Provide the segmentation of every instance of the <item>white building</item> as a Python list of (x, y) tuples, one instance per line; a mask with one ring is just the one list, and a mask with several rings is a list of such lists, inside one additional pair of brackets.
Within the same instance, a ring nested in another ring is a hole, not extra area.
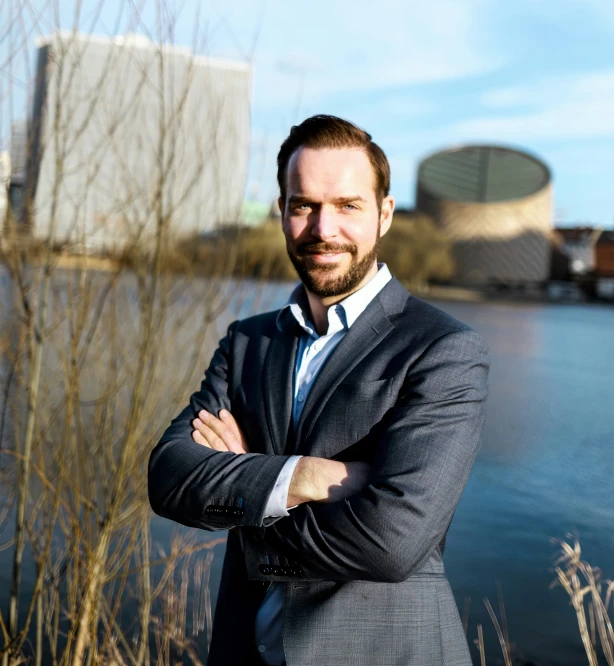
[(94, 252), (114, 252), (134, 243), (150, 245), (160, 221), (168, 222), (174, 238), (189, 236), (238, 219), (243, 198), (250, 140), (249, 119), (251, 72), (249, 64), (194, 56), (190, 49), (156, 44), (138, 35), (113, 38), (67, 33), (56, 33), (38, 40), (37, 84), (29, 136), (28, 185), (35, 195), (31, 223), (34, 236)]
[[(9, 151), (0, 152), (0, 230), (3, 228), (5, 219), (8, 202), (8, 189), (11, 172), (11, 161)], [(2, 235), (0, 232), (0, 238)]]

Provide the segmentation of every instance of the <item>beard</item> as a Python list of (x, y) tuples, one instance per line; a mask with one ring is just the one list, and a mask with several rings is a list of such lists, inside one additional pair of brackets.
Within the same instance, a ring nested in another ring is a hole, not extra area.
[[(298, 246), (295, 254), (287, 244), (288, 255), (301, 281), (310, 292), (321, 298), (335, 297), (344, 295), (354, 291), (363, 280), (371, 269), (377, 257), (380, 240), (380, 226), (378, 225), (377, 235), (374, 245), (366, 255), (359, 259), (357, 246), (353, 244), (336, 244), (320, 242), (314, 243), (304, 243)], [(325, 264), (313, 266), (306, 266), (306, 259), (310, 254), (327, 252), (348, 252), (351, 256), (351, 262), (347, 272), (337, 276), (332, 273), (337, 270), (337, 266), (333, 264)]]

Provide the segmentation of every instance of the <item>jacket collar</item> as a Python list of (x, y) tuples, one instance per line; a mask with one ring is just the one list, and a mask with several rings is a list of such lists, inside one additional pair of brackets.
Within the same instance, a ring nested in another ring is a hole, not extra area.
[[(379, 263), (378, 271), (368, 283), (329, 309), (329, 325), (332, 325), (331, 317), (338, 317), (343, 323), (345, 328), (349, 329), (363, 312), (369, 304), (381, 291), (392, 278), (390, 271), (385, 263)], [(278, 314), (276, 320), (277, 327), (282, 331), (288, 324), (288, 312), (307, 334), (313, 337), (318, 337), (310, 317), (310, 309), (304, 286), (300, 283), (292, 292), (286, 304)]]
[[(370, 353), (381, 343), (394, 328), (391, 317), (403, 311), (410, 294), (393, 276), (363, 310), (341, 341), (331, 353), (314, 382), (295, 430), (296, 452), (301, 453), (319, 415), (341, 381)], [(283, 322), (280, 327), (276, 326), (265, 358), (262, 389), (274, 453), (282, 454), (286, 450), (288, 434), (292, 432), (292, 389), (296, 350), (298, 345), (298, 334), (302, 331), (293, 316), (284, 308)]]

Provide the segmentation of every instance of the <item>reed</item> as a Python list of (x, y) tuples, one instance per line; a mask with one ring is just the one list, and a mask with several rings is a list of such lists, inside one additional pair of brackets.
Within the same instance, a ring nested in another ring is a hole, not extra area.
[[(554, 569), (556, 576), (550, 587), (561, 586), (567, 593), (577, 618), (579, 634), (584, 648), (589, 666), (600, 666), (603, 662), (609, 666), (614, 666), (614, 632), (611, 612), (614, 613), (614, 581), (602, 579), (602, 571), (583, 560), (579, 539), (568, 533), (565, 540), (551, 539), (559, 550)], [(500, 653), (491, 656), (499, 663), (502, 657), (505, 666), (510, 666), (514, 663), (536, 666), (531, 662), (519, 661), (509, 637), (506, 614), (501, 585), (497, 584), (499, 612), (498, 618), (488, 598), (483, 599), (494, 628), (499, 643)], [(477, 624), (477, 637), (472, 641), (477, 648), (481, 666), (486, 666), (488, 657), (484, 639), (484, 629), (482, 624)], [(467, 632), (470, 599), (466, 599), (463, 616), (463, 626)]]

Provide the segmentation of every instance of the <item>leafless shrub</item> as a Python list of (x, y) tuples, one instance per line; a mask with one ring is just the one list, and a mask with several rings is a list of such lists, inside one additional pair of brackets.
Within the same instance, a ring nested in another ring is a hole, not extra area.
[[(3, 547), (11, 554), (11, 587), (7, 612), (0, 610), (1, 664), (42, 663), (43, 653), (54, 665), (176, 663), (184, 654), (196, 665), (203, 655), (194, 642), (198, 633), (210, 637), (211, 613), (208, 585), (213, 547), (222, 540), (199, 543), (184, 532), (158, 553), (159, 546), (153, 543), (146, 483), (149, 450), (197, 383), (237, 285), (214, 270), (198, 281), (189, 265), (180, 276), (172, 272), (173, 249), (192, 224), (225, 223), (242, 195), (241, 168), (226, 177), (224, 139), (235, 130), (227, 99), (217, 93), (221, 83), (198, 56), (188, 56), (182, 69), (174, 69), (177, 55), (164, 44), (172, 40), (177, 15), (162, 3), (154, 3), (156, 31), (144, 23), (147, 7), (130, 5), (128, 31), (150, 34), (152, 46), (137, 54), (143, 43), (126, 40), (100, 52), (98, 60), (86, 60), (99, 43), (76, 30), (101, 14), (104, 0), (86, 8), (76, 1), (72, 33), (55, 34), (59, 19), (54, 4), (8, 0), (0, 21), (7, 37), (8, 80), (34, 84), (22, 101), (11, 87), (0, 89), (0, 107), (11, 119), (16, 107), (34, 109), (28, 137), (28, 173), (21, 210), (7, 208), (0, 256), (8, 274), (0, 351), (0, 432), (2, 488), (0, 515), (9, 536)], [(38, 54), (46, 63), (35, 79), (28, 53), (35, 35), (52, 34)], [(194, 53), (199, 53), (205, 36), (195, 19)], [(105, 271), (96, 270), (95, 254), (112, 258)], [(59, 270), (64, 255), (79, 257), (70, 270)], [(226, 267), (235, 260), (230, 247), (221, 259)], [(203, 115), (202, 99), (211, 101)]]

